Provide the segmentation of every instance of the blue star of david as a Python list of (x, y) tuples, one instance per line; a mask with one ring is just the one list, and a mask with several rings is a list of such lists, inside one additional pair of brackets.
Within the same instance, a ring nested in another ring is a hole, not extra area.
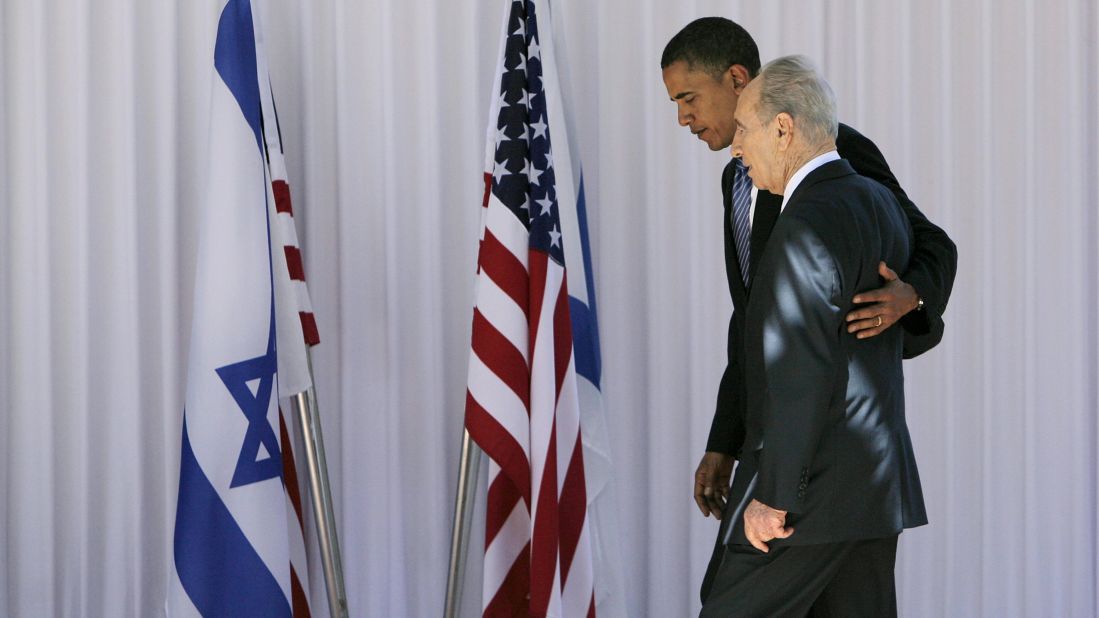
[[(217, 373), (248, 421), (248, 425), (230, 487), (234, 488), (278, 477), (282, 475), (282, 463), (279, 441), (267, 418), (268, 408), (274, 387), (277, 370), (277, 357), (275, 343), (274, 318), (273, 314), (266, 353), (262, 356), (217, 368)], [(259, 378), (259, 385), (254, 396), (248, 382)], [(259, 459), (261, 445), (267, 450), (267, 457)]]

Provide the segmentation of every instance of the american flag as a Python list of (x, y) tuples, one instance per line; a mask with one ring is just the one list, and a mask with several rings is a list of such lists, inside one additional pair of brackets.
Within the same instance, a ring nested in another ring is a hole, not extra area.
[(538, 24), (538, 2), (517, 0), (509, 6), (491, 119), (496, 119), (486, 162), (486, 190), (466, 406), (466, 428), (490, 459), (483, 588), (483, 616), (595, 616), (592, 557), (582, 439), (561, 223), (558, 208)]
[[(272, 185), (272, 196), (277, 214), (273, 223), (273, 232), (283, 244), (281, 249), (288, 268), (288, 274), (291, 285), (292, 295), (288, 298), (290, 306), (296, 309), (302, 336), (307, 347), (320, 344), (319, 333), (306, 282), (303, 262), (298, 240), (292, 206), (290, 189), (287, 176), (279, 126), (272, 95), (264, 98), (265, 108), (264, 120), (273, 120), (265, 125), (265, 134), (268, 163)], [(267, 105), (270, 100), (269, 111)]]

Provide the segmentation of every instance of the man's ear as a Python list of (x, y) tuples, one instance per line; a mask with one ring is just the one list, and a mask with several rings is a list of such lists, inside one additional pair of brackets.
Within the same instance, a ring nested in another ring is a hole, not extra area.
[(740, 96), (751, 79), (748, 71), (743, 65), (735, 64), (727, 68), (726, 75), (733, 87), (735, 95)]
[(794, 122), (792, 116), (786, 112), (781, 112), (775, 118), (773, 130), (777, 131), (777, 136), (779, 143), (779, 149), (784, 150), (788, 148), (793, 138), (792, 132), (794, 128)]

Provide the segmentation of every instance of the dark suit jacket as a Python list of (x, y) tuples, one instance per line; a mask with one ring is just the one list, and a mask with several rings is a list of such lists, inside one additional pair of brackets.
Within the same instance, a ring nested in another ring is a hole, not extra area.
[[(777, 545), (811, 544), (884, 537), (926, 522), (922, 493), (905, 418), (901, 329), (890, 329), (875, 337), (862, 340), (847, 332), (844, 317), (852, 308), (852, 296), (879, 286), (878, 261), (905, 266), (910, 258), (911, 228), (893, 194), (879, 183), (858, 175), (846, 160), (829, 162), (811, 172), (791, 195), (759, 260), (745, 322), (744, 341), (748, 402), (744, 451), (729, 500), (740, 505), (754, 498), (771, 507), (788, 511), (787, 524), (796, 528), (793, 536)], [(731, 541), (745, 543), (740, 513), (735, 514)]]
[[(940, 341), (943, 331), (942, 313), (945, 309), (956, 273), (957, 255), (955, 245), (942, 229), (931, 223), (908, 198), (893, 175), (878, 148), (868, 139), (850, 127), (840, 123), (836, 142), (839, 155), (850, 162), (856, 172), (880, 183), (892, 191), (900, 203), (915, 235), (915, 247), (907, 271), (891, 264), (904, 281), (914, 286), (925, 302), (925, 311), (908, 313), (900, 322), (904, 332), (905, 358), (913, 357), (933, 347)], [(731, 160), (723, 173), (722, 184), (725, 209), (724, 216), (726, 273), (734, 307), (728, 331), (728, 363), (720, 383), (715, 414), (705, 450), (737, 456), (744, 439), (746, 400), (742, 348), (745, 311), (749, 292), (744, 286), (731, 229), (733, 165)], [(754, 263), (762, 255), (778, 214), (783, 197), (759, 191), (752, 228), (751, 253)]]

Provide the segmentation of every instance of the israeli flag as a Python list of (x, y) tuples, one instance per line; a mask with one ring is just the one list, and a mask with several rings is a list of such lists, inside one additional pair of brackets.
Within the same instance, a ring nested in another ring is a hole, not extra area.
[(174, 562), (166, 608), (169, 616), (292, 616), (292, 580), (290, 564), (290, 534), (284, 486), (278, 398), (278, 358), (268, 200), (269, 180), (263, 152), (261, 95), (257, 67), (256, 31), (249, 0), (228, 0), (220, 17), (215, 48), (206, 200), (200, 205), (199, 243), (185, 408), (182, 430), (179, 487), (174, 536)]

